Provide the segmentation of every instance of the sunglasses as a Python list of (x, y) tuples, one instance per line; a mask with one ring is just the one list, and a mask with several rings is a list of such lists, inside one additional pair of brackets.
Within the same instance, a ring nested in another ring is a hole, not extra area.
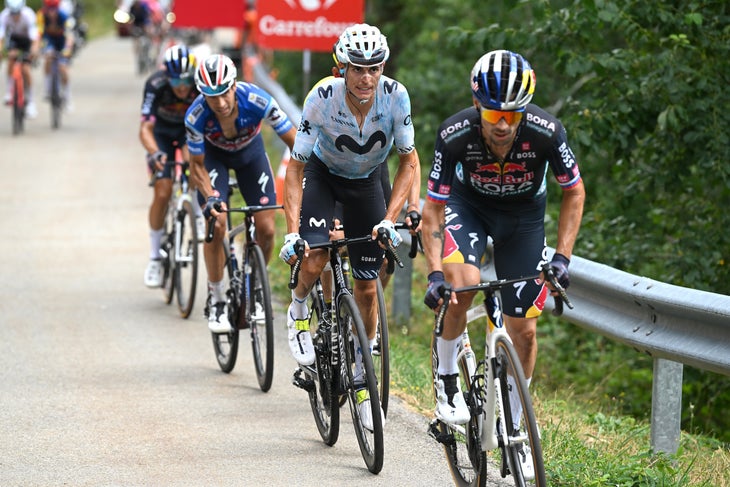
[(482, 119), (491, 124), (497, 124), (503, 117), (507, 124), (511, 125), (515, 123), (519, 123), (522, 119), (524, 110), (518, 111), (508, 111), (494, 110), (481, 107), (480, 111)]
[(169, 82), (172, 87), (177, 87), (185, 85), (189, 86), (192, 85), (192, 80), (188, 79), (176, 78), (169, 78)]

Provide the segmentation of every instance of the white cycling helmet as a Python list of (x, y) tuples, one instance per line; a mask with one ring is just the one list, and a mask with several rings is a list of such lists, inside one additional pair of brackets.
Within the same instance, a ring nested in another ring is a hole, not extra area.
[(229, 57), (219, 54), (215, 54), (206, 58), (198, 67), (195, 73), (195, 82), (199, 92), (206, 96), (219, 96), (227, 92), (236, 82), (237, 74), (237, 70), (234, 63)]
[(25, 6), (26, 5), (25, 0), (6, 0), (5, 3), (6, 3), (6, 7), (10, 10), (11, 13), (17, 13), (21, 11)]
[(375, 66), (384, 63), (389, 57), (390, 53), (385, 36), (381, 34), (378, 28), (367, 24), (357, 24), (349, 27), (342, 33), (338, 42), (340, 47), (336, 49), (335, 53), (338, 61), (348, 64), (363, 67)]
[(536, 81), (535, 73), (528, 62), (521, 55), (505, 50), (496, 50), (483, 55), (476, 63), (472, 69), (470, 83), (473, 95), (483, 107), (496, 110), (513, 111), (524, 109), (533, 97)]

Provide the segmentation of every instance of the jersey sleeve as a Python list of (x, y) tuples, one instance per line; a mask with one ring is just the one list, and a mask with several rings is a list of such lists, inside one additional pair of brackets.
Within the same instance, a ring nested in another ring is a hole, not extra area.
[(427, 183), (427, 193), (426, 197), (430, 201), (441, 204), (445, 204), (448, 200), (451, 190), (454, 173), (454, 168), (449, 154), (447, 145), (441, 135), (437, 135), (434, 151), (434, 156)]
[(409, 95), (403, 84), (399, 84), (394, 102), (393, 111), (394, 135), (394, 144), (399, 154), (407, 154), (411, 152), (415, 149), (415, 133), (411, 115), (411, 105)]
[(203, 104), (203, 96), (199, 95), (187, 110), (185, 118), (186, 138), (189, 151), (191, 155), (201, 155), (205, 153), (205, 147), (204, 131), (205, 118), (204, 116), (205, 108)]
[(549, 163), (552, 171), (560, 187), (564, 189), (568, 189), (579, 183), (581, 179), (580, 171), (573, 152), (568, 143), (566, 129), (561, 126), (555, 138), (550, 152)]
[(291, 156), (296, 159), (303, 162), (308, 162), (311, 156), (320, 131), (321, 124), (320, 115), (322, 111), (318, 109), (318, 102), (319, 98), (315, 96), (311, 96), (306, 99), (303, 109), (301, 121), (298, 128), (294, 145)]

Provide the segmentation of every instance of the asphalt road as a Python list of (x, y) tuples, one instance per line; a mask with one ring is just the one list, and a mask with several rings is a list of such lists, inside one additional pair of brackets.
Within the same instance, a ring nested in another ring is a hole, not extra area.
[(41, 100), (39, 70), (35, 79), (40, 114), (20, 137), (11, 136), (9, 109), (0, 107), (0, 273), (0, 486), (222, 486), (226, 485), (329, 486), (364, 484), (375, 486), (446, 486), (452, 482), (440, 447), (426, 433), (427, 419), (393, 398), (386, 427), (384, 468), (378, 476), (369, 474), (361, 457), (347, 411), (343, 415), (340, 440), (329, 448), (319, 438), (304, 391), (290, 385), (294, 364), (284, 341), (283, 309), (277, 305), (277, 353), (273, 388), (266, 394), (258, 390), (247, 342), (243, 343), (235, 370), (229, 375), (219, 372), (202, 312), (203, 292), (199, 290), (192, 318), (181, 320), (175, 308), (163, 304), (161, 291), (146, 289), (141, 282), (148, 252), (146, 213), (152, 192), (147, 186), (143, 149), (136, 138), (143, 80), (134, 74), (130, 40), (111, 37), (90, 43), (73, 65), (75, 112), (66, 117), (60, 130), (51, 131), (48, 107)]

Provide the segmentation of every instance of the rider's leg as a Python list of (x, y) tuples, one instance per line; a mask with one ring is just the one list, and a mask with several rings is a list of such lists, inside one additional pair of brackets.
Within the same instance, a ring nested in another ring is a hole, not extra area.
[(172, 179), (156, 179), (154, 190), (153, 200), (149, 209), (148, 218), (150, 230), (150, 259), (158, 259), (162, 235), (164, 232), (164, 221), (168, 203), (172, 190)]
[(256, 227), (256, 238), (263, 251), (266, 263), (269, 262), (273, 252), (275, 231), (275, 214), (276, 210), (264, 210), (256, 213), (255, 219)]

